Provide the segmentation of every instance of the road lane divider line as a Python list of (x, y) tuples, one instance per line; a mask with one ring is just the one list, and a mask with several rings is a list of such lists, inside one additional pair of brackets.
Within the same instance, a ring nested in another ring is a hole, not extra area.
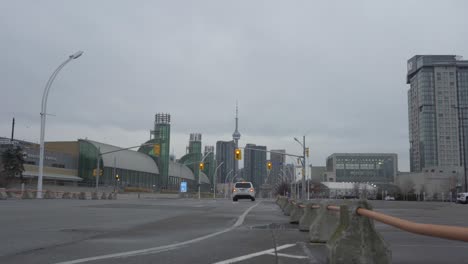
[[(277, 253), (277, 256), (282, 257), (292, 258), (297, 259), (306, 259), (309, 257), (305, 256), (295, 255), (280, 253)], [(275, 253), (271, 252), (273, 253), (266, 253), (269, 255), (275, 256)]]
[(175, 249), (185, 245), (194, 243), (211, 238), (230, 231), (242, 225), (248, 213), (261, 203), (260, 201), (254, 205), (250, 207), (245, 211), (238, 217), (236, 222), (230, 227), (226, 229), (186, 241), (168, 245), (138, 250), (117, 253), (91, 257), (56, 263), (57, 264), (71, 264), (82, 263), (99, 260), (115, 258), (119, 258), (135, 256), (162, 252)]
[[(271, 248), (273, 249), (270, 249), (254, 253), (225, 260), (214, 263), (215, 264), (225, 264), (234, 263), (252, 258), (263, 255), (267, 254), (272, 253), (274, 254), (275, 248)], [(277, 247), (277, 251), (280, 250), (295, 246), (297, 244), (287, 244)]]

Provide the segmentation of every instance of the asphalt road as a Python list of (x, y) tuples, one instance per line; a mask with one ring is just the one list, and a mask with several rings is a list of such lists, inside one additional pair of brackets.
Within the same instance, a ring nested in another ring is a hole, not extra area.
[[(58, 200), (14, 200), (0, 201), (0, 263), (197, 263), (275, 263), (274, 247), (277, 247), (278, 263), (325, 263), (327, 253), (324, 245), (307, 243), (309, 233), (297, 231), (296, 226), (288, 224), (288, 219), (273, 201), (265, 200), (232, 202), (227, 200), (153, 199), (102, 200), (98, 201)], [(392, 250), (394, 263), (468, 263), (468, 243), (451, 241), (406, 233), (392, 227), (377, 223), (376, 226)], [(374, 202), (375, 210), (418, 222), (468, 226), (468, 206), (445, 203), (387, 202)]]

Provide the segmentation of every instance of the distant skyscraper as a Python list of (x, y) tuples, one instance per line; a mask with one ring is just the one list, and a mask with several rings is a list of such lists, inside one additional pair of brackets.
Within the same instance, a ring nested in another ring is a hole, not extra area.
[[(238, 106), (236, 101), (236, 109), (235, 126), (235, 130), (232, 136), (233, 137), (234, 145), (235, 143), (235, 148), (238, 148), (238, 142), (241, 137), (241, 135), (239, 131), (238, 130)], [(238, 160), (233, 159), (234, 167), (234, 173), (236, 176), (238, 169)]]
[(272, 164), (272, 169), (271, 169), (268, 182), (274, 185), (275, 184), (282, 181), (283, 177), (286, 172), (284, 170), (284, 166), (286, 161), (286, 157), (284, 153), (286, 153), (287, 152), (283, 149), (284, 150), (271, 150), (270, 155), (270, 160)]
[(223, 163), (217, 172), (217, 183), (224, 183), (227, 174), (231, 172), (230, 177), (234, 176), (234, 159), (235, 141), (217, 141), (216, 146), (216, 160), (218, 165)]
[(465, 127), (463, 136), (460, 123), (464, 124), (463, 119), (468, 117), (468, 66), (468, 62), (455, 55), (417, 55), (408, 60), (407, 81), (410, 86), (408, 93), (409, 130), (410, 150), (410, 170), (417, 173), (426, 167), (443, 166), (462, 166), (467, 162), (463, 162), (463, 137), (467, 138), (468, 129)]
[(244, 169), (243, 173), (244, 179), (253, 183), (254, 188), (258, 189), (263, 184), (265, 180), (267, 175), (266, 160), (266, 150), (267, 150), (266, 146), (258, 146), (254, 144), (247, 144), (245, 148), (244, 155)]
[(235, 126), (235, 130), (232, 136), (233, 136), (233, 139), (235, 143), (236, 147), (238, 147), (238, 142), (241, 137), (241, 135), (239, 131), (238, 130), (238, 106), (236, 102), (236, 109)]

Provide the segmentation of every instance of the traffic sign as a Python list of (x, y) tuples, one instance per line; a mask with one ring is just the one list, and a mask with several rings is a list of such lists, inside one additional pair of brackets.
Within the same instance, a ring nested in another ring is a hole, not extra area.
[(187, 182), (181, 182), (180, 185), (180, 192), (184, 192), (183, 193), (187, 192)]

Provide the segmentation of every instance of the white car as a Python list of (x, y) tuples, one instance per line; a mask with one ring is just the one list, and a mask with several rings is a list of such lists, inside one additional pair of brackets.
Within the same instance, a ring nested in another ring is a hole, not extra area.
[(239, 199), (251, 199), (251, 201), (255, 201), (255, 190), (252, 183), (250, 182), (236, 182), (232, 191), (232, 193), (233, 201), (237, 201)]
[(468, 192), (464, 193), (459, 193), (457, 197), (457, 203), (462, 203), (467, 204), (468, 202)]
[(394, 197), (390, 196), (386, 196), (385, 199), (387, 201), (393, 201), (396, 199)]

